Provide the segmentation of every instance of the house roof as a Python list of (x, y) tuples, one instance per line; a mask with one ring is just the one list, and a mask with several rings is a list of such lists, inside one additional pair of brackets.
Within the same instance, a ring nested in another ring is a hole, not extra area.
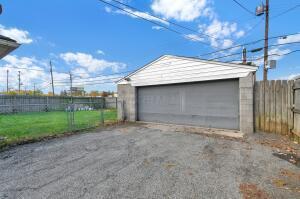
[(8, 37), (6, 37), (2, 35), (0, 35), (0, 59), (1, 59), (8, 54), (20, 46), (20, 44), (19, 44), (14, 40)]
[(257, 66), (253, 66), (238, 64), (203, 60), (196, 58), (180, 56), (168, 55), (163, 55), (157, 59), (147, 64), (141, 68), (128, 75), (117, 82), (119, 84), (126, 84), (130, 83), (134, 86), (140, 86), (155, 85), (166, 84), (181, 83), (212, 80), (221, 79), (227, 79), (238, 78), (247, 76), (251, 72), (255, 72), (258, 68)]

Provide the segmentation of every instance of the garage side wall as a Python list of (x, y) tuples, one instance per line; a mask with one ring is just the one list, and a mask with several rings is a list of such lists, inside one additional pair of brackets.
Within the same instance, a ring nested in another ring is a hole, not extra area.
[(251, 73), (246, 77), (240, 78), (239, 80), (240, 100), (240, 131), (244, 133), (253, 133), (254, 131), (254, 80), (255, 74)]
[(119, 84), (118, 87), (118, 120), (135, 121), (137, 120), (137, 89), (129, 84)]

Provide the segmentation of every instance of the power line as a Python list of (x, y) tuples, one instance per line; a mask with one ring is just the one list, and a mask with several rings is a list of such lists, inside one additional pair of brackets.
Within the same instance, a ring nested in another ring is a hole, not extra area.
[(25, 70), (38, 71), (43, 71), (44, 73), (44, 70), (31, 68), (26, 68), (11, 66), (5, 66), (3, 67), (16, 69)]
[(237, 0), (233, 0), (235, 3), (247, 12), (251, 14), (251, 15), (255, 15), (255, 13), (254, 13), (247, 8), (239, 2)]
[(276, 15), (271, 17), (273, 19), (277, 18), (283, 15), (288, 13), (288, 12), (292, 11), (297, 8), (300, 7), (300, 3), (299, 5), (294, 6)]
[[(128, 73), (132, 72), (131, 70), (129, 71), (127, 71), (115, 73), (106, 74), (104, 75), (105, 74), (100, 74), (98, 75), (85, 78), (81, 78), (81, 77), (77, 76), (78, 79), (78, 77), (81, 79), (79, 80), (89, 79), (103, 77), (111, 75), (119, 75)], [(53, 82), (59, 83), (61, 82), (65, 82), (67, 81), (68, 83), (68, 80), (57, 80)], [(72, 79), (75, 79), (76, 75), (75, 77)], [(79, 74), (81, 73), (76, 73)]]
[(104, 0), (98, 0), (117, 9), (122, 10), (122, 11), (134, 16), (142, 19), (146, 21), (166, 29), (167, 30), (168, 30), (175, 33), (180, 35), (184, 38), (187, 38), (193, 41), (196, 41), (206, 45), (211, 46), (210, 44), (199, 40), (200, 39), (195, 39), (195, 38), (188, 35), (184, 35), (184, 34), (174, 29), (170, 28), (166, 26), (156, 22), (148, 19), (132, 12), (128, 10), (122, 8), (116, 5), (110, 3)]
[[(60, 86), (67, 86), (71, 82), (78, 85), (78, 84), (91, 85), (95, 85), (111, 83), (115, 83), (118, 79), (122, 79), (122, 77), (107, 78), (105, 79), (97, 80), (93, 80), (81, 82), (73, 82), (71, 78), (72, 78), (72, 75), (70, 75), (70, 82), (66, 82), (64, 85), (63, 82), (60, 84), (57, 85)], [(300, 48), (299, 50), (295, 50), (287, 53), (281, 54), (273, 53), (275, 54), (270, 54), (267, 56), (283, 56), (291, 54), (296, 52), (300, 52)], [(245, 68), (250, 69), (248, 68), (252, 66), (243, 65), (233, 66), (233, 65), (230, 67), (235, 68), (233, 67)], [(235, 61), (243, 61), (241, 60), (232, 60), (230, 61), (221, 63), (215, 63), (213, 64), (221, 65), (225, 63), (227, 63)], [(259, 57), (254, 59), (251, 59), (251, 61), (256, 61), (264, 58), (264, 56)], [(201, 63), (202, 66), (209, 65), (206, 63)], [(181, 67), (177, 69), (181, 69), (186, 67)], [(135, 70), (131, 72), (134, 72), (138, 70)], [(158, 71), (153, 71), (156, 72), (160, 72)], [(205, 60), (208, 61), (210, 60)], [(220, 70), (215, 70), (218, 71)], [(200, 59), (199, 61), (201, 61)], [(204, 59), (203, 61), (205, 61)], [(212, 68), (214, 68), (213, 66)], [(207, 69), (209, 69), (208, 67)], [(109, 81), (110, 80), (112, 81)]]
[(55, 94), (54, 91), (54, 87), (53, 76), (53, 72), (51, 59), (49, 63), (50, 65), (50, 72), (51, 78), (52, 92), (52, 96), (56, 95)]
[[(300, 52), (300, 49), (296, 49), (298, 50), (294, 50), (287, 53), (281, 54), (276, 53), (270, 54), (267, 55), (269, 56), (284, 56), (292, 54), (298, 52)], [(265, 58), (263, 57), (265, 56), (263, 56), (259, 57), (250, 59), (250, 61), (257, 61)], [(236, 61), (242, 61), (240, 60), (231, 60), (224, 63), (228, 63)]]
[(177, 23), (167, 20), (163, 18), (152, 15), (148, 13), (144, 12), (141, 10), (137, 8), (130, 5), (124, 3), (117, 0), (111, 0), (119, 4), (129, 8), (133, 10), (135, 10), (139, 12), (142, 12), (151, 17), (153, 17), (157, 19), (176, 26), (195, 33), (218, 40), (222, 40), (220, 39), (205, 33), (201, 32), (198, 31), (189, 27), (181, 25)]
[[(83, 84), (86, 82), (97, 82), (105, 80), (114, 80), (119, 78), (121, 77), (113, 77), (111, 78), (102, 79), (96, 80), (88, 80), (81, 82), (75, 82), (78, 84), (82, 83)], [(228, 57), (236, 55), (240, 55), (242, 53), (238, 52), (240, 53), (235, 53), (223, 56), (218, 57), (211, 59), (203, 59), (202, 61), (213, 61), (217, 59)], [(295, 44), (299, 44), (300, 42), (288, 42), (290, 43), (276, 44), (270, 45), (267, 47), (272, 47), (286, 45)], [(271, 54), (268, 56), (282, 56), (287, 55), (298, 51), (292, 51), (292, 52), (285, 54), (280, 55), (276, 54)], [(244, 68), (248, 69), (250, 67), (248, 66), (242, 65), (236, 66), (240, 68)], [(175, 61), (171, 61), (173, 62), (171, 63), (178, 62), (183, 60), (179, 60)], [(221, 62), (219, 63), (215, 63), (213, 64), (222, 65), (222, 62)], [(172, 68), (175, 69), (181, 69), (186, 67), (181, 67), (179, 68)], [(134, 72), (138, 70), (133, 70), (131, 71), (126, 71), (129, 72)], [(163, 70), (157, 70), (153, 72), (158, 72)], [(231, 60), (234, 61), (243, 61), (241, 60)], [(252, 50), (248, 50), (247, 52), (252, 52)], [(209, 65), (204, 63), (200, 65)], [(258, 58), (258, 60), (263, 58), (264, 56), (260, 58)], [(227, 62), (223, 62), (224, 63), (229, 63)], [(260, 49), (264, 49), (263, 47)], [(177, 66), (175, 65), (173, 64), (173, 66)], [(191, 58), (193, 58), (192, 56)], [(200, 61), (202, 60), (198, 60)], [(61, 83), (63, 83), (62, 81)]]
[[(96, 82), (100, 81), (107, 80), (119, 79), (121, 77), (111, 77), (102, 79), (97, 79), (91, 80), (93, 79), (81, 81), (80, 80), (74, 81), (72, 82), (75, 84), (83, 83), (88, 82)], [(64, 82), (59, 82), (60, 84), (67, 83), (69, 82), (66, 81)]]
[(18, 92), (20, 95), (21, 85), (21, 78), (20, 75), (21, 77), (21, 73), (19, 70), (18, 73)]
[(264, 18), (260, 18), (262, 19), (260, 20), (248, 29), (246, 35), (245, 35), (241, 38), (236, 41), (238, 41), (242, 39), (245, 40), (248, 36), (249, 38), (250, 33), (252, 33), (264, 20)]
[[(286, 43), (278, 44), (268, 45), (268, 47), (274, 47), (286, 45), (296, 44), (300, 44), (300, 42), (290, 42)], [(235, 53), (222, 56), (210, 59), (208, 60), (214, 60), (222, 58), (224, 58), (236, 55), (240, 55), (242, 53), (240, 52), (236, 53)], [(263, 47), (259, 47), (261, 48), (257, 48), (255, 49), (259, 49), (263, 50), (265, 48)], [(249, 52), (253, 53), (253, 50), (248, 50), (245, 52)]]
[[(248, 43), (239, 44), (231, 47), (221, 49), (207, 53), (197, 56), (199, 57), (215, 54), (220, 52), (225, 51), (236, 48), (245, 46), (252, 45), (258, 43), (262, 41), (265, 41), (265, 39), (259, 39), (257, 40), (248, 42)], [(291, 34), (280, 35), (278, 36), (269, 37), (269, 39), (273, 39), (286, 37), (300, 34), (300, 33), (293, 33)]]

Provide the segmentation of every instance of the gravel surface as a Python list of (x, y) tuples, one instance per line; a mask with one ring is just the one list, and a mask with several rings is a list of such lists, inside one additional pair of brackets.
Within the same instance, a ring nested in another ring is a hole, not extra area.
[[(272, 180), (278, 178), (280, 174), (280, 169), (287, 169), (294, 172), (299, 172), (299, 168), (290, 163), (272, 155), (272, 149), (249, 141), (233, 140), (182, 132), (177, 132), (167, 128), (152, 128), (148, 125), (136, 124), (114, 127), (104, 130), (31, 144), (16, 147), (0, 153), (0, 198), (28, 198), (32, 199), (49, 198), (175, 198), (244, 198), (241, 189), (241, 184), (252, 184), (271, 198), (300, 198), (299, 192), (276, 187)], [(242, 186), (247, 188), (252, 186)]]

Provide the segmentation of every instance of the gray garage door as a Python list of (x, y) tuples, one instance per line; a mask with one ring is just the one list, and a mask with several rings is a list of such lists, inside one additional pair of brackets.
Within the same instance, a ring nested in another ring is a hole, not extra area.
[(180, 124), (193, 125), (207, 127), (231, 129), (239, 129), (239, 85), (238, 80), (230, 80), (212, 81), (196, 83), (167, 85), (158, 86), (138, 87), (138, 118), (140, 121), (169, 123)]

